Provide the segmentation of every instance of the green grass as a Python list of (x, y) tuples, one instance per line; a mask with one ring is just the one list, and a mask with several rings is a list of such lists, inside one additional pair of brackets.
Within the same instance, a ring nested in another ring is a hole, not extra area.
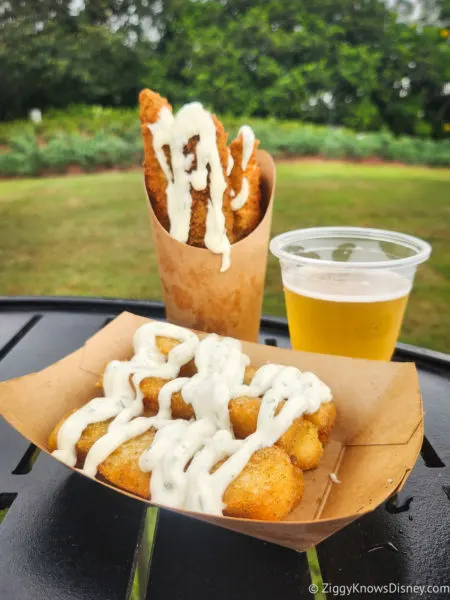
[[(0, 294), (13, 295), (85, 295), (161, 299), (161, 293), (148, 221), (141, 171), (133, 171), (51, 178), (0, 181)], [(420, 268), (409, 305), (401, 338), (406, 342), (450, 352), (450, 248), (448, 243), (450, 216), (450, 172), (416, 167), (364, 166), (350, 164), (301, 162), (297, 163), (279, 163), (277, 169), (277, 188), (273, 234), (298, 227), (341, 224), (390, 228), (421, 236), (431, 242), (433, 249), (431, 260)], [(263, 311), (270, 314), (285, 315), (278, 265), (270, 257)]]

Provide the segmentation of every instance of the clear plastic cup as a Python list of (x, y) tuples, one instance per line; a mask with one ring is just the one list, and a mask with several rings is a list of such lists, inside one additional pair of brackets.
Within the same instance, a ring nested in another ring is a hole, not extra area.
[(397, 342), (408, 298), (413, 285), (417, 265), (427, 260), (431, 252), (431, 247), (427, 242), (412, 236), (383, 230), (351, 227), (318, 227), (287, 232), (272, 239), (269, 249), (280, 261), (291, 343), (294, 349), (306, 351), (382, 360), (390, 360)]

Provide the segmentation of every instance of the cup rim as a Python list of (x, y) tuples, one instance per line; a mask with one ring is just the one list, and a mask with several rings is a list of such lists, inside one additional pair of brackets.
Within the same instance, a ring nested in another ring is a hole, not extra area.
[[(410, 266), (415, 266), (424, 262), (429, 258), (432, 249), (429, 243), (415, 236), (394, 231), (373, 228), (342, 226), (332, 227), (316, 227), (300, 229), (286, 232), (275, 237), (270, 241), (270, 251), (281, 261), (282, 259), (298, 265), (314, 265), (320, 267), (339, 267), (343, 269), (373, 269), (394, 268)], [(417, 251), (414, 255), (402, 258), (380, 261), (367, 261), (343, 262), (331, 260), (323, 260), (315, 258), (295, 255), (284, 250), (284, 246), (289, 243), (309, 239), (323, 239), (340, 236), (351, 239), (363, 236), (369, 239), (396, 243)]]

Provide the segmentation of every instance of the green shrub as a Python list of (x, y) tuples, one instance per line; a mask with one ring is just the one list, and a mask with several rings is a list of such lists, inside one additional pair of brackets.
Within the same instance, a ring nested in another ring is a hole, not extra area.
[(42, 163), (44, 167), (57, 172), (63, 172), (70, 164), (76, 164), (75, 157), (70, 142), (70, 138), (65, 135), (58, 135), (49, 141), (41, 150)]
[(22, 175), (20, 176), (36, 175), (39, 171), (41, 167), (41, 156), (37, 138), (33, 133), (29, 132), (14, 136), (9, 140), (9, 151), (1, 155), (0, 166), (0, 174), (9, 175)]
[[(109, 108), (98, 106), (70, 106), (66, 111), (52, 110), (45, 113), (41, 123), (34, 125), (28, 121), (18, 121), (0, 124), (0, 144), (8, 146), (7, 150), (0, 154), (0, 175), (12, 176), (35, 175), (42, 171), (64, 172), (69, 165), (78, 165), (85, 171), (114, 166), (129, 166), (141, 163), (143, 156), (141, 136), (137, 110)], [(273, 118), (267, 119), (236, 117), (227, 115), (222, 120), (231, 140), (236, 136), (240, 126), (245, 122), (253, 127), (261, 147), (275, 155), (309, 156), (320, 155), (328, 158), (360, 160), (377, 157), (385, 160), (442, 167), (450, 167), (450, 140), (435, 140), (407, 137), (395, 137), (388, 131), (359, 134), (349, 129), (315, 125), (292, 121), (284, 121)]]

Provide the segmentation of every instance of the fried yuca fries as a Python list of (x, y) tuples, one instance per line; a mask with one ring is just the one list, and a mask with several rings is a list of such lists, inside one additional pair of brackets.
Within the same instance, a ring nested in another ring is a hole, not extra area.
[[(227, 488), (223, 497), (225, 506), (224, 514), (228, 516), (265, 520), (281, 520), (298, 504), (303, 494), (303, 477), (300, 469), (293, 465), (284, 451), (277, 447), (268, 447), (255, 452), (243, 470)], [(139, 457), (152, 443), (156, 431), (150, 430), (124, 443), (99, 465), (98, 475), (101, 480), (146, 499), (151, 499), (150, 492), (151, 473), (144, 473), (139, 467)], [(90, 426), (85, 430), (77, 446), (78, 467), (82, 467), (89, 448), (105, 434), (110, 421), (96, 424), (101, 427), (94, 428)], [(214, 472), (225, 461), (221, 461), (210, 472)]]
[(276, 446), (261, 449), (254, 453), (244, 469), (225, 490), (223, 501), (225, 505), (224, 514), (228, 516), (243, 518), (278, 521), (284, 519), (300, 501), (303, 495), (303, 476), (301, 470), (292, 464), (284, 451)]
[[(104, 378), (105, 395), (91, 400), (57, 424), (47, 443), (54, 456), (72, 467), (81, 468), (84, 473), (146, 498), (150, 495), (157, 504), (212, 514), (267, 520), (281, 520), (296, 506), (303, 494), (302, 470), (316, 467), (324, 450), (318, 434), (327, 436), (334, 423), (336, 413), (330, 389), (312, 373), (304, 373), (295, 367), (266, 363), (257, 370), (248, 365), (249, 359), (238, 340), (210, 335), (200, 338), (194, 332), (168, 324), (155, 322), (142, 325), (133, 338), (135, 354), (130, 360), (113, 360), (107, 366)], [(250, 387), (247, 397), (234, 397), (244, 380)], [(188, 369), (193, 377), (180, 377), (183, 368)]]
[(124, 443), (120, 446), (99, 465), (98, 474), (101, 479), (124, 490), (137, 495), (143, 498), (149, 498), (150, 480), (151, 474), (143, 472), (139, 467), (139, 459), (141, 455), (152, 443), (155, 433), (153, 429), (150, 430)]
[[(90, 424), (83, 432), (82, 436), (76, 445), (77, 463), (77, 468), (83, 464), (87, 454), (94, 443), (101, 437), (107, 433), (108, 426), (112, 419), (109, 420)], [(48, 440), (48, 446), (50, 453), (57, 449), (57, 438), (59, 430), (66, 419), (77, 410), (76, 409), (67, 414), (63, 419), (62, 418), (51, 433)]]
[[(319, 438), (319, 432), (317, 426), (302, 417), (295, 421), (282, 437), (278, 441), (276, 445), (282, 448), (287, 452), (291, 459), (300, 469), (305, 470), (316, 468), (318, 466), (323, 453), (323, 446)], [(239, 439), (244, 439), (256, 431), (258, 416), (261, 404), (261, 398), (241, 397), (230, 401), (229, 407), (231, 424), (232, 424), (235, 436)], [(282, 409), (280, 404), (277, 412)]]

